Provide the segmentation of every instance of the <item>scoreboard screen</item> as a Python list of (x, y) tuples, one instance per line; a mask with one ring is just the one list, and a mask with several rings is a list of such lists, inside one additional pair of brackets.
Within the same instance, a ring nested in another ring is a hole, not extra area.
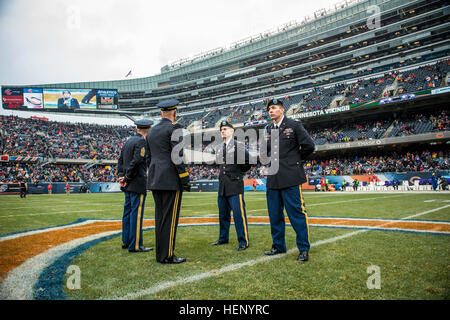
[(24, 88), (2, 87), (2, 105), (4, 109), (37, 110), (62, 110), (66, 111), (71, 110), (90, 110), (101, 109), (114, 110), (118, 109), (118, 91), (115, 89), (71, 89), (64, 88), (58, 89), (36, 88)]

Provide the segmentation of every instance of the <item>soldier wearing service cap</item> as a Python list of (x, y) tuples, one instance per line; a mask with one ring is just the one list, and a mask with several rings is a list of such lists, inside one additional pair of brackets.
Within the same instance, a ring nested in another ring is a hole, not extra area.
[(118, 162), (118, 172), (121, 189), (125, 194), (125, 202), (123, 211), (122, 226), (122, 248), (126, 249), (130, 252), (147, 252), (153, 249), (143, 247), (142, 226), (146, 195), (147, 191), (146, 184), (147, 180), (148, 152), (145, 138), (153, 122), (150, 120), (139, 120), (134, 123), (137, 128), (137, 133), (126, 141), (123, 146)]
[[(224, 142), (217, 147), (216, 160), (220, 165), (218, 198), (219, 216), (219, 239), (210, 245), (221, 245), (229, 242), (229, 232), (231, 217), (230, 212), (233, 211), (233, 217), (238, 240), (239, 244), (236, 250), (241, 251), (249, 247), (249, 240), (244, 198), (244, 188), (243, 175), (250, 169), (249, 158), (249, 154), (242, 143), (239, 143), (233, 139), (234, 127), (225, 120), (220, 123), (220, 132)], [(243, 159), (243, 163), (239, 163), (239, 154), (244, 155)]]
[(175, 99), (162, 101), (157, 105), (161, 111), (161, 121), (151, 129), (146, 138), (150, 159), (148, 173), (147, 189), (151, 190), (155, 203), (155, 225), (156, 247), (156, 260), (161, 263), (176, 264), (186, 262), (185, 258), (177, 257), (174, 253), (177, 228), (183, 191), (190, 191), (189, 174), (184, 163), (175, 164), (172, 158), (172, 150), (181, 141), (172, 141), (172, 135), (176, 129), (182, 129), (181, 125), (175, 122), (177, 115), (177, 107), (180, 102)]
[[(273, 255), (286, 252), (285, 235), (285, 219), (283, 210), (285, 208), (291, 224), (296, 233), (296, 243), (299, 250), (297, 261), (304, 262), (308, 260), (310, 247), (308, 218), (302, 193), (302, 184), (307, 181), (302, 162), (315, 150), (315, 144), (301, 122), (285, 117), (283, 101), (279, 99), (270, 99), (266, 106), (273, 123), (266, 126), (261, 148), (266, 149), (272, 161), (278, 161), (278, 170), (267, 175), (267, 190), (266, 195), (273, 242), (271, 250), (263, 253), (267, 255)], [(273, 133), (278, 133), (278, 143), (271, 144), (271, 137)]]

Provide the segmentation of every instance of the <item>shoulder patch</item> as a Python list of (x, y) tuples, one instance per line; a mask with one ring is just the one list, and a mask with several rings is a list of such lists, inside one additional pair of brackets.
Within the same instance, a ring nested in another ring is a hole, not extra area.
[(145, 147), (142, 147), (140, 153), (141, 157), (144, 157), (145, 155)]

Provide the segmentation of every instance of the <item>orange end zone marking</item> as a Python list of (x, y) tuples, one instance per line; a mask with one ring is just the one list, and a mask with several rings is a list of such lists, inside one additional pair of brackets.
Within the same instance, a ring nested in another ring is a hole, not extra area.
[[(27, 260), (51, 248), (60, 244), (91, 235), (103, 232), (121, 230), (122, 225), (121, 221), (94, 221), (93, 223), (82, 225), (75, 225), (72, 227), (61, 229), (51, 230), (29, 235), (25, 234), (22, 236), (0, 242), (0, 282), (5, 278), (7, 273), (23, 263)], [(440, 223), (399, 220), (400, 221), (385, 220), (333, 218), (313, 218), (309, 217), (309, 224), (328, 226), (346, 226), (369, 227), (377, 227), (390, 229), (397, 228), (408, 230), (439, 231), (450, 232), (450, 223)], [(180, 217), (178, 225), (193, 224), (218, 223), (218, 217)], [(269, 223), (269, 217), (253, 217), (249, 216), (246, 220), (250, 223)], [(143, 227), (146, 228), (154, 226), (154, 220), (144, 220)], [(285, 217), (286, 222), (289, 223), (289, 219)]]

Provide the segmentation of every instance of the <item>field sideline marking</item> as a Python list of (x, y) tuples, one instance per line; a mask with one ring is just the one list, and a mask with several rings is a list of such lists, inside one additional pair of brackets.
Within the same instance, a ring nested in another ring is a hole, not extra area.
[[(51, 215), (56, 214), (76, 213), (89, 212), (94, 212), (105, 211), (104, 210), (99, 210), (87, 210), (71, 211), (49, 212), (25, 214), (5, 215), (0, 214), (0, 218), (5, 218), (25, 216)], [(312, 204), (307, 205), (307, 207), (324, 205), (342, 203), (360, 201), (366, 201), (380, 199), (388, 198), (401, 197), (401, 195), (395, 195), (393, 196), (375, 197), (371, 198), (367, 198), (347, 200), (338, 201), (332, 202), (328, 202)], [(246, 210), (249, 212), (255, 212), (260, 211), (267, 210), (267, 208), (263, 208), (261, 209)], [(194, 204), (190, 205), (182, 205), (182, 208), (187, 207), (198, 206), (198, 204)], [(245, 200), (245, 202), (250, 202), (261, 201), (259, 200), (252, 199), (250, 200)], [(216, 202), (211, 203), (201, 203), (204, 204), (216, 204)], [(147, 209), (152, 209), (153, 207), (146, 206)], [(118, 206), (117, 204), (113, 206)], [(124, 205), (119, 205), (122, 207)]]
[[(360, 201), (364, 201), (380, 199), (388, 198), (401, 197), (401, 195), (397, 195), (393, 196), (378, 197), (370, 198), (364, 198), (358, 199), (346, 200), (330, 202), (325, 202), (309, 204), (306, 205), (306, 208), (313, 206), (318, 206), (332, 204), (344, 203), (351, 202)], [(260, 211), (267, 210), (267, 208), (263, 209), (261, 209), (245, 210), (248, 212), (255, 212)]]
[(95, 212), (104, 211), (103, 209), (100, 209), (96, 210), (83, 210), (69, 211), (53, 212), (49, 212), (30, 214), (24, 214), (8, 215), (4, 216), (0, 215), (0, 218), (4, 218), (30, 216), (46, 215), (61, 214), (72, 213), (91, 212)]
[[(298, 248), (292, 248), (283, 254), (272, 256), (267, 256), (241, 263), (233, 264), (206, 272), (194, 275), (174, 281), (170, 281), (164, 282), (143, 290), (120, 297), (103, 298), (106, 299), (118, 299), (122, 300), (133, 299), (148, 295), (151, 295), (176, 286), (194, 282), (222, 274), (228, 272), (237, 270), (243, 267), (250, 266), (280, 258), (298, 251)], [(370, 229), (361, 230), (355, 231), (338, 236), (323, 240), (320, 240), (311, 244), (311, 247), (315, 247), (324, 244), (335, 242), (339, 240), (348, 238), (358, 234), (370, 231)], [(445, 206), (429, 210), (403, 218), (399, 220), (405, 220), (430, 213), (449, 207), (450, 205)], [(384, 226), (391, 224), (392, 222), (381, 225)]]
[[(73, 249), (89, 241), (116, 234), (120, 234), (121, 230), (116, 230), (95, 234), (74, 240), (57, 246), (27, 260), (22, 264), (11, 271), (0, 285), (0, 299), (33, 299), (33, 287), (40, 275), (41, 271), (64, 254)], [(267, 256), (262, 258), (224, 267), (219, 270), (221, 273), (238, 269), (244, 266), (267, 261)], [(371, 231), (369, 230), (359, 230), (350, 233), (328, 239), (318, 241), (311, 245), (314, 246), (337, 241), (341, 239), (349, 237), (362, 232)], [(401, 219), (396, 220), (403, 220), (433, 212), (450, 206), (450, 205), (430, 210)], [(212, 270), (205, 275), (195, 275), (195, 277), (200, 277), (198, 280), (216, 275), (211, 273), (218, 270)], [(85, 223), (99, 221), (105, 221), (101, 219), (96, 219), (74, 224), (76, 226)], [(171, 282), (172, 286), (184, 283), (187, 279), (181, 279), (173, 283)], [(390, 221), (382, 225), (389, 225), (397, 221)], [(298, 249), (295, 248), (288, 251), (288, 253), (294, 252)], [(38, 230), (33, 232), (41, 232), (46, 230)], [(197, 280), (191, 276), (192, 282)], [(165, 282), (159, 285), (167, 285)], [(216, 222), (210, 225), (217, 225)], [(164, 286), (161, 290), (167, 289)], [(19, 234), (12, 236), (21, 236)]]

